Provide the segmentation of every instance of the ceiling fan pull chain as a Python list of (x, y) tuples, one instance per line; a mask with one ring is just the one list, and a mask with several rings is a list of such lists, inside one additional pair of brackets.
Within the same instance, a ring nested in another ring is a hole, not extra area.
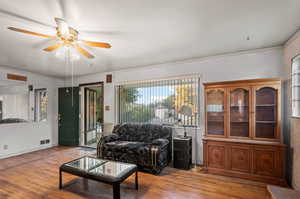
[(66, 87), (67, 85), (66, 80), (67, 82), (67, 70), (68, 62), (67, 53), (65, 50), (65, 71), (64, 84), (64, 88), (65, 86), (66, 90), (67, 92), (67, 88)]
[(71, 64), (71, 79), (72, 83), (71, 81), (72, 91), (72, 107), (74, 103), (74, 98), (73, 100), (74, 96), (73, 94), (74, 80), (74, 62), (70, 55), (70, 49), (68, 49), (69, 57)]

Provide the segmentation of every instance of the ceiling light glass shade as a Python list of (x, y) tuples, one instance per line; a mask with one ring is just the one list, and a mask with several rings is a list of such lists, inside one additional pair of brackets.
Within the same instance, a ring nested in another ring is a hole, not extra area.
[(68, 29), (69, 28), (63, 25), (62, 27), (61, 25), (60, 31), (61, 29), (61, 34), (64, 35), (68, 36), (69, 34)]
[(58, 22), (58, 28), (61, 34), (64, 35), (69, 35), (69, 27), (65, 21), (59, 18), (54, 19)]
[(75, 49), (68, 46), (64, 46), (56, 50), (55, 55), (57, 58), (64, 59), (67, 57), (68, 53), (69, 53), (71, 61), (75, 61), (80, 59), (80, 55), (78, 53)]

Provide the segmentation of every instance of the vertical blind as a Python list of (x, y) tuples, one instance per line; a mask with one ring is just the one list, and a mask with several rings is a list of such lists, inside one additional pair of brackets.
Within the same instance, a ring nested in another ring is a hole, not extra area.
[(47, 120), (47, 110), (48, 98), (47, 89), (43, 88), (45, 89), (35, 89), (35, 115), (34, 113), (35, 120), (36, 122), (45, 121)]
[(292, 115), (296, 117), (300, 117), (300, 55), (297, 55), (292, 61)]
[(199, 115), (199, 77), (186, 77), (188, 78), (183, 78), (163, 80), (148, 81), (121, 85), (117, 86), (117, 99), (118, 103), (117, 111), (119, 123), (146, 123), (169, 124), (175, 124), (191, 126), (198, 125)]

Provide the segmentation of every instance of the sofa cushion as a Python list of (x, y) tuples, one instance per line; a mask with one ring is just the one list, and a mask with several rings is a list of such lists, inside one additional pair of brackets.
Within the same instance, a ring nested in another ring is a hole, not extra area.
[(143, 142), (122, 141), (121, 141), (113, 141), (115, 142), (111, 142), (104, 144), (103, 149), (103, 155), (108, 159), (112, 159), (112, 160), (124, 162), (138, 164), (139, 154), (140, 149), (142, 149), (149, 144), (147, 144)]
[(114, 151), (117, 152), (123, 152), (128, 153), (133, 152), (137, 152), (137, 149), (140, 147), (144, 146), (145, 144), (144, 142), (140, 142), (126, 141), (116, 141), (112, 142), (106, 143), (106, 145), (109, 149)]
[(154, 139), (164, 138), (166, 139), (171, 138), (171, 132), (170, 128), (164, 127), (160, 125), (150, 124), (129, 124), (125, 123), (125, 124), (118, 125), (114, 128), (113, 133), (118, 135), (121, 141), (127, 141), (140, 142), (151, 143)]
[(140, 127), (139, 125), (129, 124), (124, 124), (120, 126), (116, 132), (119, 136), (121, 141), (139, 141), (138, 136), (138, 132), (140, 132)]
[(119, 126), (114, 132), (115, 133), (121, 138), (119, 139), (123, 141), (142, 142), (151, 143), (152, 139), (152, 137), (151, 130), (146, 125), (132, 124), (123, 124)]

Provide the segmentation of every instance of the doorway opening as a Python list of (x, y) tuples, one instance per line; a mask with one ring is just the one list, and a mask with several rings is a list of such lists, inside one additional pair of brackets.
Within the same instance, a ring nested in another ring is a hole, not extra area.
[(104, 95), (103, 88), (103, 82), (96, 83), (92, 83), (88, 84), (80, 85), (80, 145), (88, 147), (96, 148), (98, 140), (100, 136), (101, 130), (101, 125), (104, 119), (103, 104)]

